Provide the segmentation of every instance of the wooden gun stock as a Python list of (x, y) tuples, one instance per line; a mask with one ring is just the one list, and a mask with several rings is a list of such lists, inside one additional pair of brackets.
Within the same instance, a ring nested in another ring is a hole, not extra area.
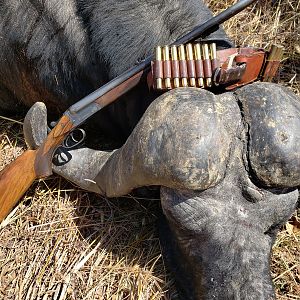
[(27, 150), (14, 161), (4, 168), (0, 173), (0, 222), (5, 218), (36, 179), (44, 178), (52, 174), (52, 157), (54, 152), (73, 128), (73, 124), (67, 116), (63, 116), (57, 125), (55, 126), (39, 149), (35, 150)]
[(34, 167), (37, 150), (27, 150), (14, 161), (5, 168), (0, 174), (0, 221), (2, 221), (14, 207), (18, 201), (29, 188), (37, 177)]

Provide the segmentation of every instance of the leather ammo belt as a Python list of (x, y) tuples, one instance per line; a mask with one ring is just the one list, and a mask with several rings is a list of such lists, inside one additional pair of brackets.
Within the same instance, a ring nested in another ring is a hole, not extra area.
[(152, 78), (150, 78), (149, 83), (156, 90), (167, 90), (179, 87), (193, 87), (204, 88), (219, 87), (228, 90), (250, 83), (258, 79), (265, 81), (271, 81), (276, 74), (283, 55), (283, 48), (280, 46), (273, 45), (270, 51), (266, 51), (262, 49), (249, 47), (241, 48), (230, 48), (222, 50), (217, 50), (215, 43), (208, 44), (208, 43), (185, 44), (187, 45), (157, 47), (155, 53), (155, 61), (152, 62)]

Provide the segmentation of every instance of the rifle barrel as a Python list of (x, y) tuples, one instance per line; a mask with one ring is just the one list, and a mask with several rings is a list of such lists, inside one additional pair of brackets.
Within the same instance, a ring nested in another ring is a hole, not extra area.
[[(144, 70), (146, 71), (150, 69), (150, 64), (154, 57), (151, 55), (136, 65), (105, 84), (70, 107), (68, 110), (71, 114), (75, 114), (93, 102), (130, 78), (140, 72)], [(205, 32), (210, 29), (221, 24), (236, 14), (240, 12), (253, 3), (258, 0), (240, 0), (235, 4), (200, 25), (195, 27), (192, 31), (175, 41), (172, 45), (176, 45), (183, 44), (190, 42), (198, 38)], [(99, 110), (103, 107), (99, 106)]]

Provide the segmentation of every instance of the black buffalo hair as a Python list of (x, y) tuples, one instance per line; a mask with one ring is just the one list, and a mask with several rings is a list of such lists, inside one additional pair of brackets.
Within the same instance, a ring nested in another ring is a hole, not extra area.
[[(201, 0), (58, 0), (2, 0), (0, 7), (0, 36), (1, 40), (0, 63), (0, 110), (9, 111), (15, 111), (24, 106), (28, 107), (37, 101), (45, 102), (49, 110), (55, 113), (61, 113), (69, 106), (150, 54), (156, 46), (170, 43), (197, 25), (211, 17), (211, 13)], [(141, 113), (136, 114), (134, 110), (126, 115), (127, 119), (134, 119), (132, 127), (139, 118)], [(225, 38), (225, 33), (220, 29), (212, 35)], [(120, 114), (115, 113), (111, 119), (118, 119)], [(128, 123), (121, 126), (129, 127)], [(147, 105), (143, 105), (142, 112)]]

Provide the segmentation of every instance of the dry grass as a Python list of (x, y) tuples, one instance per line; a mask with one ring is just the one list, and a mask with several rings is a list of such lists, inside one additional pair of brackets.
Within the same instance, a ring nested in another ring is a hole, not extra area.
[[(145, 201), (130, 196), (120, 199), (108, 200), (78, 189), (60, 178), (54, 176), (44, 181), (36, 182), (30, 191), (28, 191), (21, 203), (0, 226), (0, 299), (20, 299), (24, 300), (39, 299), (104, 299), (109, 300), (176, 299), (176, 294), (173, 290), (173, 283), (164, 266), (155, 225), (159, 208), (159, 199), (154, 199)], [(225, 23), (225, 29), (238, 44), (252, 45), (267, 48), (273, 43), (282, 43), (286, 49), (284, 63), (279, 76), (278, 81), (300, 94), (299, 76), (300, 58), (299, 26), (300, 2), (294, 0), (278, 1), (272, 7), (272, 1), (262, 1)], [(300, 214), (299, 211), (279, 235), (274, 246), (272, 262), (272, 273), (277, 291), (278, 299), (300, 299), (300, 233), (299, 226)], [(24, 143), (20, 124), (8, 120), (0, 119), (0, 170), (26, 148)], [(206, 0), (215, 12), (222, 10), (236, 1), (230, 1)]]

